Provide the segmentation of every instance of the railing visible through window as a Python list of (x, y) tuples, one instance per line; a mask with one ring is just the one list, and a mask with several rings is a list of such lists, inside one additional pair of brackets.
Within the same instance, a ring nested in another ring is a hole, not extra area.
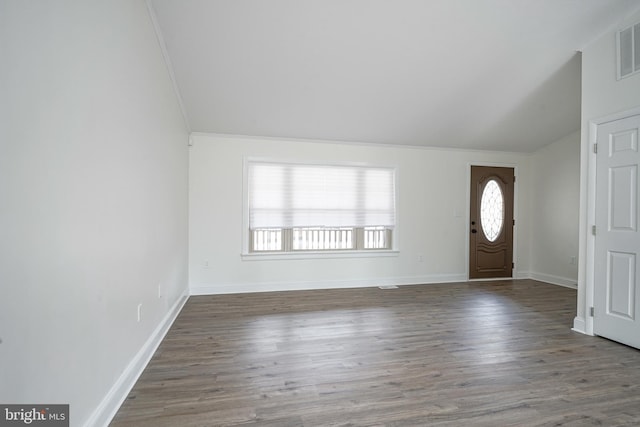
[(388, 230), (384, 227), (364, 227), (364, 249), (386, 249), (389, 247)]
[(331, 228), (315, 227), (284, 229), (257, 229), (251, 231), (251, 252), (258, 252), (320, 251), (363, 250), (378, 250), (391, 249), (391, 229), (383, 226), (358, 228), (346, 227)]
[(353, 249), (353, 228), (293, 228), (293, 250), (330, 250)]
[(282, 229), (258, 229), (253, 231), (252, 236), (252, 251), (258, 252), (269, 251), (279, 251), (283, 250), (282, 241)]

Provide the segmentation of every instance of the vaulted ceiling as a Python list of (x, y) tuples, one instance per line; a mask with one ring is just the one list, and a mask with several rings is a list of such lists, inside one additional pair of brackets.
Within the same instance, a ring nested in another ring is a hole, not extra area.
[(639, 0), (149, 0), (149, 5), (168, 59), (191, 131), (275, 137), (532, 152), (580, 128), (581, 63), (579, 50), (619, 24), (623, 18), (640, 7)]

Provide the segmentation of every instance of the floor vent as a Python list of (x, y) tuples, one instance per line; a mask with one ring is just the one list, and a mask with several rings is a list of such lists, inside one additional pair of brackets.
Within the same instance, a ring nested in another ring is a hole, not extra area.
[(394, 285), (382, 285), (384, 286), (379, 286), (379, 289), (384, 289), (382, 290), (391, 289), (398, 289), (398, 286)]

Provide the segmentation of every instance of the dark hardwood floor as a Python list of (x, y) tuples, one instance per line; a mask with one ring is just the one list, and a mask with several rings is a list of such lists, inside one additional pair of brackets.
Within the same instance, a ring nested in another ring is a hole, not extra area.
[(480, 426), (640, 426), (640, 351), (600, 338), (581, 335), (570, 330), (575, 313), (576, 291), (529, 280), (506, 281), (407, 286), (392, 290), (373, 288), (204, 296), (191, 297), (158, 350), (110, 425), (114, 426)]

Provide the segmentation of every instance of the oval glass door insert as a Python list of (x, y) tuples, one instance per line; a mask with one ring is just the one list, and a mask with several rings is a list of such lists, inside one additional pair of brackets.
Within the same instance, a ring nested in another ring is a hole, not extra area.
[(482, 230), (487, 239), (492, 243), (499, 236), (503, 226), (504, 218), (504, 198), (500, 187), (496, 181), (492, 178), (486, 185), (481, 196), (480, 213)]

